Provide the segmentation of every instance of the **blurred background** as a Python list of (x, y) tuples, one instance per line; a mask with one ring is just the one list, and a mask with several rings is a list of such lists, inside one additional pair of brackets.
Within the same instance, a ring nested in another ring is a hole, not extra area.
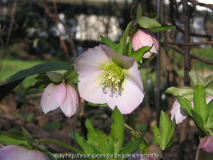
[[(12, 75), (19, 71), (47, 61), (56, 60), (60, 60), (66, 63), (72, 64), (76, 56), (82, 54), (84, 51), (101, 43), (100, 34), (116, 42), (122, 37), (122, 32), (130, 21), (135, 19), (137, 6), (141, 3), (143, 15), (151, 14), (159, 10), (159, 19), (160, 23), (165, 24), (176, 25), (177, 27), (169, 31), (163, 31), (157, 35), (159, 40), (165, 38), (160, 50), (160, 69), (159, 76), (157, 76), (157, 58), (153, 59), (150, 64), (146, 65), (141, 71), (142, 78), (146, 95), (142, 105), (138, 107), (134, 113), (137, 124), (136, 128), (144, 131), (150, 142), (152, 142), (152, 128), (157, 122), (156, 102), (158, 97), (160, 108), (169, 114), (175, 97), (164, 93), (167, 88), (173, 86), (180, 87), (187, 84), (184, 75), (186, 70), (184, 61), (189, 63), (187, 70), (195, 70), (203, 77), (213, 73), (213, 51), (212, 47), (213, 27), (213, 6), (211, 0), (185, 1), (171, 0), (0, 0), (0, 84)], [(32, 76), (25, 80), (0, 102), (0, 129), (3, 131), (13, 128), (19, 128), (23, 125), (36, 138), (52, 138), (76, 145), (72, 138), (72, 128), (82, 133), (81, 124), (81, 120), (77, 114), (69, 119), (65, 117), (62, 113), (52, 112), (45, 115), (39, 111), (39, 106), (42, 90), (26, 90), (36, 82), (33, 76)], [(95, 127), (102, 129), (107, 133), (110, 131), (111, 117), (111, 111), (108, 107), (95, 106), (89, 106), (85, 101), (85, 118), (89, 118), (93, 123)], [(187, 124), (190, 129), (187, 133), (187, 146), (185, 148), (184, 160), (189, 160), (194, 159), (196, 152), (198, 142), (197, 135), (197, 131), (193, 123), (190, 120)], [(171, 149), (170, 153), (165, 154), (165, 159), (177, 159), (178, 155), (178, 144)], [(66, 152), (66, 150), (53, 145), (51, 147), (60, 152)], [(189, 41), (184, 40), (184, 32), (188, 33)], [(183, 6), (184, 1), (188, 4), (187, 13)], [(179, 124), (175, 135), (179, 137), (180, 129)], [(191, 57), (186, 60), (184, 57), (185, 52)], [(130, 139), (130, 135), (127, 130), (126, 139)], [(189, 43), (187, 52), (184, 43)], [(158, 79), (160, 83), (159, 86), (155, 85)], [(188, 22), (189, 30), (185, 27)], [(156, 97), (156, 91), (160, 93)]]

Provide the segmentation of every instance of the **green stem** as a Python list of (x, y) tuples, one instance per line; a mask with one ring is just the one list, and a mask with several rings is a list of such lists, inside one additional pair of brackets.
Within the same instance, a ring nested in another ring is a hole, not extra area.
[(86, 154), (84, 152), (72, 146), (65, 143), (54, 140), (48, 139), (39, 139), (38, 141), (46, 143), (50, 143), (58, 145), (71, 150), (77, 153)]
[(132, 113), (128, 114), (128, 123), (130, 127), (134, 130), (135, 130), (135, 125)]

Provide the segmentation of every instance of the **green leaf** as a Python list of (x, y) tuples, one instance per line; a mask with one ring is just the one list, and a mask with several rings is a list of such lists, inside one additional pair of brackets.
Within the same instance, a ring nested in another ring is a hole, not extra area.
[(209, 128), (209, 129), (213, 128), (213, 100), (210, 101), (212, 102), (209, 102), (207, 106), (209, 115), (208, 118), (205, 128)]
[(111, 130), (110, 134), (111, 136), (114, 140), (114, 154), (119, 153), (123, 144), (124, 140), (124, 120), (122, 115), (118, 109), (119, 108), (115, 107), (112, 115), (112, 119), (114, 120), (111, 126)]
[(202, 119), (204, 124), (205, 125), (207, 121), (208, 115), (206, 100), (205, 96), (205, 92), (203, 86), (200, 82), (198, 82), (198, 86), (195, 86), (194, 89), (194, 111), (201, 116)]
[(16, 139), (4, 134), (1, 134), (0, 137), (0, 142), (1, 144), (10, 145), (23, 145), (27, 146), (29, 144), (25, 141), (24, 141)]
[(115, 49), (113, 48), (115, 48), (117, 44), (109, 39), (101, 35), (101, 41), (106, 45), (113, 50)]
[(159, 128), (155, 125), (153, 128), (154, 135), (152, 136), (154, 136), (153, 139), (153, 144), (157, 144), (161, 145), (162, 143), (161, 133)]
[(191, 102), (193, 101), (193, 99), (194, 95), (192, 93), (191, 95), (187, 95), (182, 97), (182, 98), (186, 99)]
[(94, 154), (95, 154), (95, 152), (93, 148), (91, 147), (93, 146), (91, 146), (85, 141), (83, 137), (80, 136), (78, 132), (74, 130), (73, 133), (75, 140), (80, 146), (86, 154), (91, 154), (89, 155)]
[(153, 144), (159, 144), (159, 145), (162, 150), (165, 150), (171, 139), (174, 133), (175, 128), (176, 124), (175, 119), (174, 117), (173, 122), (172, 128), (171, 125), (170, 121), (169, 119), (165, 112), (161, 110), (160, 123), (160, 125), (161, 133), (158, 127), (156, 126), (154, 126), (154, 131)]
[(205, 91), (206, 95), (211, 96), (213, 96), (213, 87), (211, 86), (207, 86), (207, 88), (205, 88)]
[(179, 142), (179, 137), (178, 137), (174, 139), (167, 144), (169, 145), (167, 145), (165, 150), (167, 150), (171, 148), (173, 146)]
[(127, 41), (129, 30), (132, 24), (132, 20), (127, 26), (123, 36), (123, 50), (122, 54), (125, 55), (127, 55), (126, 47)]
[(118, 53), (123, 54), (123, 41), (124, 43), (123, 36), (120, 40), (120, 41), (115, 47), (114, 51)]
[(137, 30), (141, 27), (137, 24), (135, 24), (131, 26), (129, 30), (129, 34), (128, 34), (130, 37), (137, 32)]
[(50, 122), (45, 124), (44, 123), (41, 127), (44, 129), (49, 130), (59, 130), (61, 128), (62, 124), (59, 122)]
[(207, 109), (209, 113), (213, 107), (213, 99), (207, 104)]
[(195, 109), (193, 107), (192, 109), (191, 102), (189, 100), (181, 98), (179, 95), (177, 99), (178, 101), (182, 108), (183, 107), (187, 112), (186, 113), (190, 116), (192, 117), (192, 115), (191, 111)]
[(139, 20), (139, 19), (142, 15), (142, 13), (141, 2), (138, 6), (137, 11), (137, 20)]
[(210, 75), (205, 78), (205, 87), (212, 83), (213, 81), (213, 74)]
[(134, 140), (126, 144), (121, 151), (121, 154), (130, 154), (136, 151), (138, 148), (140, 144), (142, 137), (140, 138), (134, 139)]
[(92, 124), (88, 118), (86, 121), (86, 125), (88, 130), (87, 140), (88, 138), (88, 144), (90, 144), (96, 152), (103, 154), (113, 154), (114, 148), (112, 142), (110, 141), (111, 139), (107, 137), (103, 131), (96, 129), (93, 128)]
[(49, 79), (53, 82), (59, 83), (60, 82), (63, 80), (63, 75), (59, 73), (55, 72), (48, 72), (46, 73)]
[(47, 81), (37, 81), (34, 85), (29, 87), (27, 90), (34, 88), (38, 89), (42, 89), (46, 88), (47, 85), (51, 83), (51, 81), (49, 80), (45, 80)]
[(205, 88), (205, 82), (204, 78), (199, 75), (194, 71), (190, 71), (189, 74), (191, 85), (194, 87), (198, 85), (198, 79)]
[(23, 127), (22, 128), (23, 136), (27, 142), (28, 144), (32, 145), (33, 144), (33, 140), (29, 132)]
[(131, 41), (130, 40), (127, 44), (126, 48), (126, 52), (128, 56), (132, 53), (133, 48), (132, 47)]
[(162, 24), (161, 27), (153, 28), (148, 28), (150, 31), (155, 32), (164, 31), (172, 29), (176, 27), (176, 26), (164, 24)]
[(205, 135), (205, 131), (203, 122), (202, 117), (198, 114), (196, 112), (192, 111), (193, 119), (198, 128), (200, 133)]
[(183, 87), (178, 88), (176, 87), (169, 87), (165, 92), (165, 93), (169, 93), (175, 95), (173, 96), (178, 96), (178, 95), (182, 97), (183, 96), (190, 95), (194, 93), (194, 92), (193, 88), (185, 86)]
[(93, 106), (108, 106), (107, 103), (103, 104), (95, 104), (88, 102), (88, 105)]
[(173, 125), (171, 130), (171, 124), (169, 119), (165, 112), (161, 110), (160, 123), (161, 134), (162, 140), (161, 149), (164, 150), (171, 139), (173, 135), (175, 127), (175, 123), (174, 125), (175, 122), (173, 120)]
[(152, 19), (157, 19), (159, 14), (157, 13), (159, 12), (157, 12), (153, 14), (149, 14), (148, 17)]
[(29, 114), (26, 119), (29, 123), (35, 116), (34, 114)]
[(143, 16), (141, 17), (137, 20), (139, 25), (143, 28), (149, 28), (147, 29), (152, 28), (161, 27), (161, 24), (154, 19), (153, 19), (146, 17)]
[(14, 129), (11, 129), (6, 132), (4, 132), (0, 131), (0, 135), (5, 135), (17, 140), (24, 141), (25, 141), (25, 138), (22, 131)]
[(144, 67), (145, 67), (146, 63), (147, 64), (153, 59), (157, 56), (157, 54), (153, 54), (152, 57), (151, 57), (147, 59), (148, 58), (143, 58), (142, 63), (143, 61), (142, 65), (140, 65), (139, 69), (140, 69)]
[(71, 66), (67, 72), (65, 73), (64, 77), (67, 81), (71, 82), (75, 82), (74, 81), (78, 76), (78, 75), (74, 70), (74, 66)]
[(0, 100), (10, 92), (19, 84), (27, 77), (37, 74), (45, 73), (48, 72), (58, 70), (67, 70), (69, 67), (70, 66), (65, 63), (63, 63), (59, 61), (51, 61), (53, 62), (48, 62), (34, 66), (34, 67), (20, 71), (15, 74), (9, 78), (6, 82), (0, 85), (0, 90), (5, 92), (0, 92)]
[(138, 63), (141, 59), (142, 60), (143, 55), (151, 49), (152, 47), (149, 46), (145, 46), (141, 48), (134, 52), (129, 55), (129, 57), (134, 57)]

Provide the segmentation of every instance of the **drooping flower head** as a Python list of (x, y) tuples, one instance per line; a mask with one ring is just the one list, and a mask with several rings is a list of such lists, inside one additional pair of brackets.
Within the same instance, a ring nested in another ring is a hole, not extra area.
[(153, 53), (154, 53), (158, 54), (157, 53), (159, 49), (159, 43), (156, 37), (150, 30), (146, 29), (138, 29), (136, 33), (134, 35), (133, 34), (131, 40), (132, 42), (132, 46), (134, 50), (135, 51), (136, 51), (142, 47), (146, 46), (150, 46), (150, 48), (153, 44), (153, 46), (150, 51), (143, 55), (143, 58), (149, 58), (151, 57)]
[(195, 160), (212, 160), (213, 158), (213, 136), (207, 136), (205, 137), (201, 140), (201, 141), (197, 150), (197, 152)]
[[(73, 86), (72, 86), (69, 84), (64, 84), (63, 82), (59, 84), (50, 83), (45, 89), (42, 95), (41, 101), (40, 102), (40, 106), (42, 110), (45, 114), (49, 112), (50, 111), (57, 109), (59, 106), (62, 111), (67, 117), (70, 117), (76, 113), (79, 104), (78, 100), (78, 96), (76, 91)], [(55, 79), (58, 77), (54, 77)], [(54, 76), (56, 76), (55, 74)]]
[(128, 114), (132, 112), (142, 101), (144, 97), (142, 80), (138, 68), (135, 58), (129, 57), (124, 56), (112, 50), (108, 47), (104, 45), (100, 45), (96, 47), (89, 49), (77, 58), (74, 63), (74, 67), (75, 71), (79, 74), (79, 80), (78, 87), (80, 96), (87, 101), (96, 104), (102, 104), (107, 103), (110, 108), (114, 109), (116, 105), (122, 114)]
[(45, 154), (38, 150), (36, 150), (30, 149), (22, 146), (11, 145), (5, 146), (4, 146), (0, 148), (0, 160), (49, 160), (49, 158), (44, 155)]
[[(187, 115), (181, 108), (181, 107), (178, 101), (177, 102), (177, 98), (173, 104), (173, 106), (171, 112), (171, 119), (172, 121), (175, 115), (176, 123), (177, 124), (181, 123), (185, 118), (186, 120)], [(213, 98), (213, 97), (209, 96), (208, 97), (207, 95), (206, 100), (207, 105)], [(191, 104), (194, 109), (194, 104), (192, 100)]]

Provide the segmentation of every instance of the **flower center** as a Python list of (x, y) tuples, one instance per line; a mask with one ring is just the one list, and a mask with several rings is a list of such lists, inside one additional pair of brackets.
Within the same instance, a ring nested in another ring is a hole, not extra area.
[(124, 75), (121, 68), (115, 64), (111, 64), (107, 66), (104, 71), (100, 76), (101, 82), (100, 80), (100, 84), (103, 88), (103, 92), (106, 93), (109, 91), (110, 91), (110, 96), (112, 97), (115, 92), (117, 97), (117, 94), (121, 95), (121, 91), (123, 90), (121, 85), (124, 78)]

